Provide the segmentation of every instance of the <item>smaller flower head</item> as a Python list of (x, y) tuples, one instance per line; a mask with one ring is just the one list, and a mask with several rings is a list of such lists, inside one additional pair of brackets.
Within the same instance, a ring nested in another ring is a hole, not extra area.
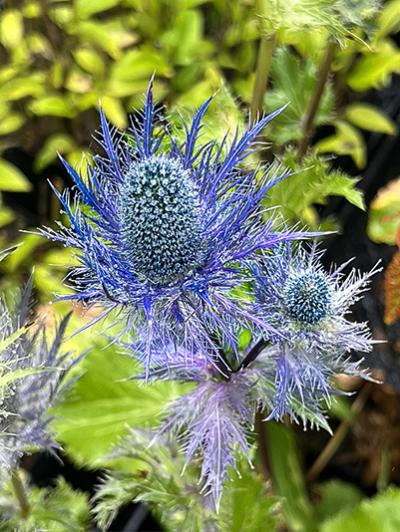
[(302, 417), (305, 422), (311, 413), (319, 415), (323, 408), (323, 400), (328, 403), (332, 394), (337, 393), (332, 384), (332, 378), (339, 373), (367, 376), (360, 366), (362, 361), (353, 361), (350, 357), (351, 351), (368, 352), (372, 349), (373, 343), (367, 324), (348, 320), (349, 309), (360, 297), (368, 285), (372, 275), (377, 272), (376, 268), (363, 276), (353, 270), (347, 278), (342, 273), (344, 266), (326, 273), (320, 262), (321, 254), (314, 245), (309, 249), (285, 243), (268, 254), (264, 254), (261, 262), (252, 267), (256, 282), (254, 312), (271, 325), (269, 329), (263, 331), (264, 338), (271, 343), (257, 362), (263, 364), (264, 372), (275, 384), (275, 400), (270, 417), (279, 419), (286, 413)]
[(329, 311), (330, 301), (329, 287), (326, 279), (321, 272), (306, 271), (293, 276), (287, 282), (285, 292), (286, 303), (288, 311), (292, 318), (301, 323), (310, 325), (314, 325), (318, 323), (326, 317)]
[(22, 294), (15, 313), (9, 309), (2, 298), (0, 298), (0, 366), (4, 379), (10, 383), (1, 390), (2, 399), (0, 409), (0, 469), (11, 470), (23, 454), (37, 447), (56, 448), (48, 429), (50, 418), (46, 413), (60, 392), (61, 378), (66, 370), (66, 356), (59, 355), (58, 351), (67, 322), (68, 317), (64, 319), (59, 328), (53, 343), (49, 346), (46, 340), (44, 327), (40, 327), (36, 332), (30, 333), (25, 330), (28, 323), (29, 301), (31, 288), (30, 283)]

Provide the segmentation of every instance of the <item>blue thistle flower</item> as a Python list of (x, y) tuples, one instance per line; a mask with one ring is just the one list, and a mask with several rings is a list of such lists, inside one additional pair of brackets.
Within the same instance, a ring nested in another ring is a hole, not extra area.
[(353, 361), (350, 357), (351, 352), (370, 352), (374, 343), (366, 323), (358, 323), (347, 319), (350, 307), (358, 300), (367, 287), (371, 278), (379, 269), (375, 268), (364, 276), (353, 270), (346, 279), (342, 272), (347, 263), (326, 273), (320, 263), (321, 253), (315, 245), (308, 249), (284, 243), (271, 252), (263, 254), (262, 260), (252, 266), (255, 283), (255, 295), (254, 312), (271, 325), (270, 329), (262, 331), (265, 340), (272, 342), (257, 360), (255, 365), (262, 366), (265, 377), (274, 383), (275, 393), (270, 418), (281, 419), (286, 412), (295, 418), (301, 417), (305, 423), (312, 416), (320, 416), (325, 403), (329, 404), (331, 396), (337, 392), (332, 383), (332, 378), (339, 373), (368, 377), (368, 373), (361, 368), (362, 360)]
[(0, 424), (0, 470), (11, 470), (16, 466), (19, 459), (24, 453), (31, 452), (33, 448), (47, 448), (51, 450), (57, 448), (49, 431), (48, 427), (50, 419), (46, 412), (62, 391), (61, 380), (65, 372), (71, 365), (66, 363), (66, 355), (59, 355), (58, 353), (63, 334), (67, 325), (68, 315), (60, 324), (53, 342), (50, 346), (46, 341), (44, 326), (39, 327), (34, 334), (27, 331), (31, 282), (27, 286), (23, 291), (14, 313), (8, 308), (4, 300), (0, 296), (0, 366), (3, 373), (2, 377), (8, 383), (1, 391)]
[(150, 83), (143, 112), (126, 135), (110, 129), (102, 112), (102, 142), (106, 157), (96, 156), (86, 182), (66, 161), (62, 162), (76, 184), (72, 202), (68, 190), (62, 196), (55, 190), (70, 221), (70, 227), (61, 227), (58, 232), (47, 228), (43, 231), (47, 236), (79, 250), (80, 265), (72, 270), (68, 278), (76, 292), (70, 298), (90, 304), (98, 303), (105, 304), (106, 312), (114, 308), (123, 309), (128, 320), (127, 328), (134, 327), (140, 337), (138, 348), (148, 368), (155, 343), (176, 341), (179, 336), (189, 348), (191, 343), (210, 343), (206, 329), (219, 331), (222, 341), (234, 348), (235, 343), (232, 331), (234, 324), (247, 325), (255, 319), (232, 293), (232, 289), (243, 281), (243, 262), (254, 257), (258, 251), (290, 239), (304, 238), (305, 233), (291, 231), (286, 228), (279, 231), (272, 219), (264, 222), (259, 204), (270, 187), (288, 174), (267, 178), (269, 169), (250, 171), (241, 164), (257, 147), (257, 138), (269, 122), (283, 110), (278, 110), (249, 127), (240, 137), (237, 131), (230, 145), (226, 137), (218, 147), (215, 141), (198, 146), (201, 122), (211, 100), (206, 101), (195, 115), (191, 124), (183, 123), (184, 139), (182, 143), (172, 137), (153, 103), (152, 87)]

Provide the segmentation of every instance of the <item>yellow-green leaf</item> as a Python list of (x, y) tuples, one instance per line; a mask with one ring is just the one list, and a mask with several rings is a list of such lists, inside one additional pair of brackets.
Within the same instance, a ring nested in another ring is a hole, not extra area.
[(12, 9), (5, 11), (2, 16), (0, 22), (0, 40), (3, 45), (7, 48), (16, 48), (21, 42), (23, 38), (23, 19), (20, 11)]
[(32, 74), (34, 75), (24, 76), (21, 75), (8, 80), (0, 87), (0, 100), (8, 100), (12, 101), (21, 99), (30, 96), (38, 97), (44, 93), (44, 79), (42, 73)]
[(14, 165), (3, 159), (0, 159), (0, 190), (10, 192), (26, 192), (30, 191), (32, 187), (31, 184), (23, 173), (17, 168)]
[(166, 406), (174, 399), (188, 389), (188, 385), (171, 382), (158, 382), (144, 387), (136, 380), (125, 380), (137, 371), (137, 367), (132, 360), (117, 353), (114, 347), (104, 347), (104, 342), (97, 340), (92, 343), (90, 356), (83, 360), (79, 368), (85, 372), (61, 404), (54, 409), (55, 425), (59, 439), (65, 446), (67, 451), (76, 461), (94, 465), (100, 459), (127, 433), (129, 426), (150, 426), (159, 420)]
[(362, 129), (393, 135), (397, 130), (395, 123), (378, 109), (370, 104), (362, 103), (353, 103), (346, 108), (345, 115), (350, 122), (356, 126)]
[(364, 140), (358, 130), (346, 122), (337, 120), (335, 123), (336, 127), (336, 134), (325, 138), (318, 142), (316, 146), (316, 151), (319, 153), (334, 153), (338, 155), (350, 155), (358, 168), (364, 168), (366, 164), (366, 152)]
[(120, 0), (75, 0), (74, 4), (75, 12), (78, 18), (84, 19), (88, 18), (97, 13), (105, 11), (114, 7), (119, 4)]
[(393, 0), (386, 3), (379, 15), (378, 22), (378, 29), (376, 37), (380, 38), (387, 35), (391, 33), (397, 33), (400, 29), (400, 0)]
[(74, 111), (66, 100), (60, 96), (55, 95), (51, 96), (44, 97), (32, 102), (30, 106), (30, 110), (35, 114), (41, 116), (49, 115), (70, 118), (74, 116)]
[(23, 115), (16, 113), (11, 113), (6, 116), (0, 120), (0, 135), (7, 135), (19, 129), (24, 122), (24, 118)]
[(111, 78), (124, 81), (134, 80), (147, 78), (153, 74), (156, 71), (158, 75), (168, 76), (172, 74), (170, 65), (160, 52), (156, 51), (152, 48), (144, 48), (140, 50), (134, 49), (129, 51), (124, 54), (122, 58), (113, 64), (111, 72)]
[(58, 153), (64, 154), (65, 153), (71, 151), (77, 147), (73, 139), (68, 135), (60, 133), (61, 134), (56, 134), (48, 138), (47, 140), (40, 150), (36, 157), (34, 165), (35, 171), (39, 172), (48, 165), (56, 159)]
[(351, 88), (358, 91), (362, 91), (374, 87), (380, 86), (386, 82), (391, 72), (400, 72), (400, 51), (390, 41), (385, 41), (373, 50), (356, 62), (355, 66), (350, 73), (347, 80)]
[(15, 217), (13, 213), (9, 208), (2, 206), (0, 206), (0, 228), (5, 226), (10, 223), (15, 219)]
[(383, 243), (393, 245), (396, 243), (396, 237), (398, 229), (400, 226), (400, 178), (397, 178), (380, 190), (370, 205), (367, 232), (370, 239), (378, 243)]
[(93, 50), (89, 48), (83, 48), (83, 47), (76, 50), (73, 54), (76, 62), (82, 69), (91, 74), (98, 75), (102, 75), (104, 71), (104, 64), (102, 59), (100, 55)]
[(127, 120), (126, 113), (122, 105), (120, 100), (106, 96), (101, 98), (101, 104), (104, 111), (106, 115), (109, 119), (114, 124), (121, 129), (124, 129), (127, 125)]

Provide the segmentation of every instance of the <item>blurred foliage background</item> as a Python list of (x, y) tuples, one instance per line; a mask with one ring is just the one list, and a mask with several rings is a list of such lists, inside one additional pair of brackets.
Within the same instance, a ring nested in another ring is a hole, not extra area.
[[(373, 134), (396, 138), (400, 121), (377, 105), (372, 95), (390, 85), (400, 70), (400, 0), (389, 0), (381, 4), (371, 0), (2, 0), (0, 12), (0, 248), (23, 244), (0, 264), (2, 289), (8, 290), (22, 283), (34, 265), (39, 314), (50, 322), (70, 309), (66, 302), (50, 306), (55, 294), (68, 290), (62, 283), (66, 267), (75, 260), (70, 250), (57, 248), (30, 231), (40, 224), (50, 225), (61, 216), (57, 200), (49, 191), (48, 178), (61, 190), (68, 180), (57, 160), (58, 152), (83, 173), (93, 153), (100, 149), (92, 137), (99, 125), (98, 109), (100, 102), (111, 124), (123, 130), (129, 123), (128, 115), (141, 106), (149, 78), (155, 73), (155, 97), (169, 108), (172, 117), (193, 112), (207, 97), (214, 95), (203, 135), (219, 139), (245, 126), (249, 118), (289, 104), (264, 134), (270, 149), (261, 154), (267, 162), (275, 155), (271, 172), (279, 165), (292, 169), (293, 175), (273, 188), (264, 206), (278, 206), (284, 219), (310, 228), (339, 229), (343, 221), (334, 209), (325, 208), (335, 196), (361, 210), (366, 206), (359, 184), (369, 164), (366, 140)], [(366, 502), (360, 487), (337, 480), (313, 485), (311, 503), (293, 435), (287, 427), (271, 425), (268, 431), (275, 494), (254, 474), (243, 468), (243, 483), (234, 481), (226, 494), (218, 523), (208, 513), (189, 525), (184, 507), (200, 513), (200, 504), (183, 493), (173, 449), (155, 450), (153, 455), (130, 456), (125, 445), (110, 459), (110, 450), (125, 436), (133, 445), (145, 445), (141, 433), (129, 433), (128, 428), (154, 424), (166, 403), (183, 391), (181, 386), (163, 383), (144, 389), (134, 381), (119, 382), (132, 372), (132, 362), (115, 354), (107, 341), (96, 335), (101, 325), (90, 335), (81, 334), (68, 340), (70, 349), (92, 351), (81, 367), (83, 373), (64, 403), (55, 409), (55, 430), (69, 457), (78, 468), (113, 468), (99, 496), (98, 519), (105, 526), (111, 522), (119, 506), (140, 499), (151, 507), (166, 529), (194, 529), (239, 530), (261, 530), (267, 520), (271, 528), (285, 526), (292, 530), (345, 531), (357, 526), (363, 530), (380, 531), (381, 518), (390, 521), (387, 531), (399, 530), (399, 489), (393, 488)], [(370, 206), (368, 234), (375, 241), (394, 245), (400, 220), (399, 182), (395, 181), (380, 193)], [(58, 513), (63, 504), (80, 531), (88, 519), (87, 500), (60, 482), (55, 493)], [(400, 314), (400, 251), (386, 274), (386, 322), (393, 322)], [(334, 403), (331, 414), (339, 427), (349, 431), (355, 418), (350, 398)], [(373, 482), (384, 490), (391, 480), (385, 443)], [(94, 316), (75, 307), (70, 327), (76, 330)], [(48, 493), (32, 491), (32, 499), (52, 508)], [(250, 493), (253, 516), (253, 522), (247, 521), (244, 499)], [(49, 526), (43, 512), (31, 526)], [(168, 471), (147, 466), (165, 461)], [(318, 456), (324, 445), (318, 440), (313, 454)], [(377, 524), (366, 528), (365, 521)]]

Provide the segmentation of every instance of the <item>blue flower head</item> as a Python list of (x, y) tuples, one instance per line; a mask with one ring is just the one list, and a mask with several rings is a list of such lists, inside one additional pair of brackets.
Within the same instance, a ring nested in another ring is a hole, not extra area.
[(308, 249), (287, 243), (283, 243), (270, 253), (263, 253), (261, 261), (252, 266), (252, 270), (255, 280), (255, 295), (254, 312), (270, 324), (269, 328), (262, 331), (264, 338), (269, 344), (256, 363), (262, 365), (264, 373), (274, 382), (275, 392), (270, 418), (280, 419), (287, 412), (295, 418), (300, 417), (306, 422), (310, 413), (317, 416), (323, 411), (325, 401), (329, 404), (332, 394), (336, 393), (331, 379), (338, 373), (367, 376), (360, 366), (362, 360), (355, 361), (350, 358), (351, 351), (359, 353), (370, 351), (374, 343), (366, 323), (360, 323), (347, 319), (350, 308), (358, 299), (368, 286), (371, 276), (379, 270), (375, 268), (363, 276), (353, 270), (346, 278), (342, 272), (344, 266), (326, 273), (320, 262), (321, 254), (315, 245)]
[(140, 350), (148, 368), (155, 343), (183, 340), (188, 348), (191, 342), (211, 343), (206, 329), (217, 331), (222, 342), (234, 347), (233, 329), (254, 320), (231, 290), (243, 281), (244, 261), (254, 258), (257, 252), (289, 239), (302, 238), (304, 234), (277, 228), (274, 220), (264, 221), (259, 204), (270, 187), (287, 174), (268, 178), (268, 169), (249, 170), (241, 164), (257, 147), (257, 138), (268, 123), (280, 113), (281, 109), (249, 126), (241, 137), (237, 131), (229, 144), (226, 136), (221, 145), (211, 142), (199, 146), (200, 124), (211, 100), (204, 102), (190, 124), (183, 123), (183, 140), (174, 139), (153, 102), (151, 83), (147, 93), (144, 111), (132, 123), (131, 129), (124, 135), (110, 129), (101, 112), (103, 156), (96, 156), (86, 182), (67, 162), (62, 161), (75, 183), (72, 202), (69, 191), (58, 195), (71, 225), (56, 231), (45, 229), (47, 236), (79, 250), (80, 265), (71, 272), (69, 279), (76, 292), (70, 298), (90, 304), (102, 303), (109, 309), (115, 308), (124, 309), (128, 318), (128, 326), (133, 325), (138, 334)]

